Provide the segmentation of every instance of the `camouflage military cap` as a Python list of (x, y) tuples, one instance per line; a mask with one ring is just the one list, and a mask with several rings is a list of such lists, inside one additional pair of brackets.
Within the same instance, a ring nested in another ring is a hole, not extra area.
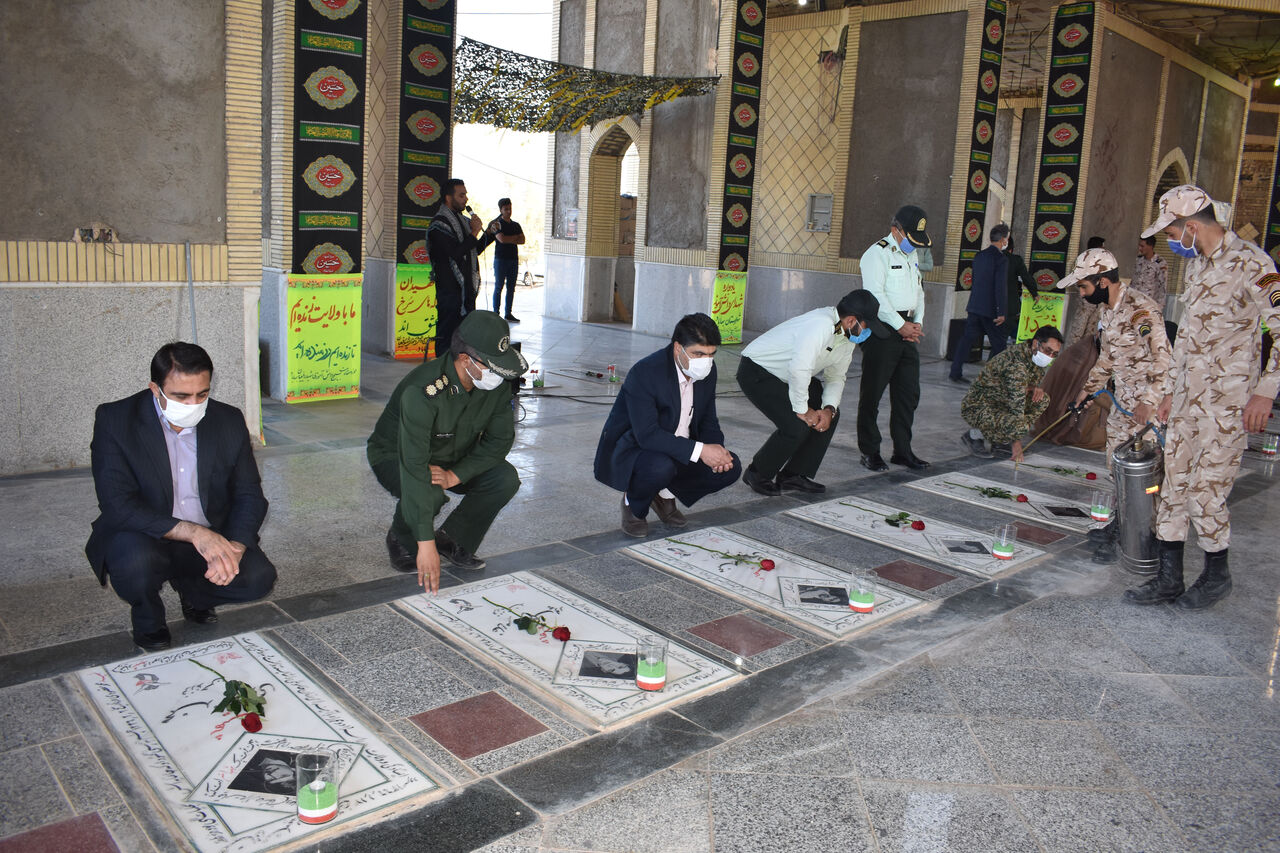
[(466, 315), (457, 331), (462, 342), (476, 351), (486, 366), (504, 379), (516, 379), (527, 371), (528, 363), (517, 349), (511, 346), (509, 324), (499, 315), (491, 311), (475, 310)]
[(1202, 210), (1213, 202), (1206, 192), (1193, 185), (1180, 185), (1164, 193), (1159, 200), (1159, 215), (1156, 221), (1141, 233), (1144, 238), (1153, 236), (1178, 219), (1190, 216)]
[(1114, 255), (1108, 250), (1100, 248), (1086, 250), (1078, 256), (1074, 268), (1070, 274), (1057, 282), (1057, 288), (1063, 289), (1079, 283), (1081, 279), (1094, 275), (1118, 269), (1118, 263)]

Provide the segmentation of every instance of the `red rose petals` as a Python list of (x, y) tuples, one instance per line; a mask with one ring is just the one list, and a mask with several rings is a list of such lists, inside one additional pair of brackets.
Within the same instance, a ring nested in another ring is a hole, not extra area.
[(553, 629), (552, 634), (553, 638), (562, 642), (568, 641), (571, 637), (571, 633), (569, 628), (565, 626), (559, 626)]
[(916, 519), (911, 524), (912, 529), (915, 530), (920, 531), (925, 529), (925, 524), (922, 520)]
[(1024, 494), (1018, 494), (1015, 501), (1025, 503), (1029, 501), (1029, 498)]
[(1089, 472), (1085, 474), (1085, 480), (1097, 480), (1097, 475), (1093, 472)]
[(769, 559), (763, 559), (760, 564), (760, 568), (765, 571), (772, 571), (775, 567), (775, 562)]
[(241, 717), (241, 722), (244, 729), (251, 733), (255, 733), (259, 731), (263, 728), (263, 724), (258, 714), (250, 712), (245, 714)]

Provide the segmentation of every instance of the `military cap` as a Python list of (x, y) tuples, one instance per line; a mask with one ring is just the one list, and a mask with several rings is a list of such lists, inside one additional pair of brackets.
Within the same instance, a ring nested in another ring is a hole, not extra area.
[(1178, 219), (1184, 218), (1199, 212), (1213, 203), (1209, 195), (1195, 185), (1180, 185), (1164, 193), (1159, 200), (1159, 216), (1155, 222), (1141, 233), (1141, 237), (1150, 237), (1158, 233)]
[(842, 316), (854, 316), (872, 332), (878, 338), (889, 338), (889, 328), (878, 318), (879, 302), (875, 295), (864, 289), (856, 289), (845, 295), (836, 306), (838, 313)]
[(924, 210), (918, 206), (909, 204), (901, 207), (895, 215), (895, 220), (912, 244), (918, 247), (931, 247), (931, 241), (926, 231), (927, 218)]
[(1109, 251), (1103, 248), (1094, 248), (1081, 253), (1076, 260), (1075, 266), (1071, 273), (1057, 282), (1056, 288), (1063, 289), (1076, 284), (1081, 280), (1090, 276), (1099, 274), (1118, 269), (1118, 263), (1114, 255)]
[(518, 350), (511, 346), (509, 325), (499, 314), (485, 310), (476, 310), (467, 314), (458, 328), (458, 333), (463, 343), (475, 350), (487, 367), (505, 379), (516, 379), (527, 371), (528, 363)]

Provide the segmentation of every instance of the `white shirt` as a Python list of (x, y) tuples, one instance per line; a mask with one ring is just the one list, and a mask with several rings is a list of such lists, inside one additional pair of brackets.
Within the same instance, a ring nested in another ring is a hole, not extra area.
[[(693, 380), (684, 374), (680, 367), (673, 350), (673, 357), (676, 361), (676, 370), (679, 386), (681, 402), (681, 408), (679, 420), (675, 433), (677, 437), (689, 438), (693, 413)], [(695, 442), (690, 461), (694, 462), (698, 461), (704, 446), (704, 442)]]
[(899, 312), (910, 312), (912, 322), (923, 324), (925, 297), (918, 265), (917, 252), (903, 253), (890, 235), (867, 249), (860, 259), (860, 271), (864, 288), (878, 299), (880, 307), (879, 318), (892, 329), (899, 330), (905, 321)]
[(204, 513), (199, 493), (197, 465), (197, 427), (186, 428), (176, 431), (165, 417), (157, 399), (153, 396), (156, 411), (160, 421), (169, 457), (174, 500), (171, 514), (178, 519), (209, 527), (209, 522)]
[(822, 405), (838, 408), (842, 395), (845, 380), (855, 347), (838, 327), (839, 315), (835, 308), (829, 305), (792, 318), (767, 331), (744, 348), (742, 355), (781, 380), (787, 383), (793, 411), (800, 415), (808, 411), (809, 389), (811, 379), (820, 373), (823, 384)]

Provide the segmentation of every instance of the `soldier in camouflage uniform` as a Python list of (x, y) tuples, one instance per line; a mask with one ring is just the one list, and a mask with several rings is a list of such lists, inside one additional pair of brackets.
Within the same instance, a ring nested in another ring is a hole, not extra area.
[[(1078, 255), (1073, 272), (1056, 283), (1061, 290), (1076, 284), (1085, 303), (1100, 306), (1101, 342), (1099, 356), (1075, 402), (1079, 405), (1114, 378), (1116, 404), (1110, 411), (1106, 427), (1106, 459), (1109, 468), (1113, 467), (1113, 454), (1116, 448), (1150, 420), (1162, 397), (1172, 389), (1169, 380), (1170, 352), (1159, 309), (1149, 297), (1120, 282), (1116, 257), (1105, 249), (1095, 248)], [(1115, 562), (1119, 520), (1114, 518), (1107, 526), (1090, 532), (1090, 538), (1099, 544), (1092, 559), (1099, 563)], [(1122, 413), (1121, 408), (1133, 414)]]
[(993, 445), (1010, 445), (1014, 460), (1022, 461), (1021, 439), (1047, 408), (1050, 402), (1047, 394), (1039, 385), (1048, 367), (1062, 350), (1062, 334), (1053, 326), (1041, 326), (1026, 345), (1015, 345), (991, 358), (966, 394), (961, 406), (962, 417), (972, 428), (961, 435), (961, 442), (975, 455), (988, 458), (993, 454), (984, 447), (984, 438)]
[[(1276, 348), (1260, 377), (1260, 322), (1280, 329), (1280, 276), (1265, 252), (1228, 229), (1217, 219), (1214, 202), (1199, 188), (1184, 184), (1161, 196), (1159, 218), (1143, 235), (1165, 232), (1173, 251), (1192, 260), (1186, 267), (1183, 301), (1186, 309), (1174, 350), (1170, 393), (1161, 401), (1156, 417), (1168, 423), (1165, 450), (1165, 474), (1156, 518), (1161, 560), (1156, 578), (1124, 594), (1131, 603), (1150, 604), (1173, 601), (1181, 608), (1199, 610), (1229, 595), (1232, 585), (1228, 569), (1229, 521), (1226, 499), (1232, 487), (1249, 432), (1263, 431), (1280, 383), (1280, 348)], [(1183, 548), (1189, 525), (1194, 525), (1205, 556), (1204, 571), (1188, 590), (1183, 587)]]

